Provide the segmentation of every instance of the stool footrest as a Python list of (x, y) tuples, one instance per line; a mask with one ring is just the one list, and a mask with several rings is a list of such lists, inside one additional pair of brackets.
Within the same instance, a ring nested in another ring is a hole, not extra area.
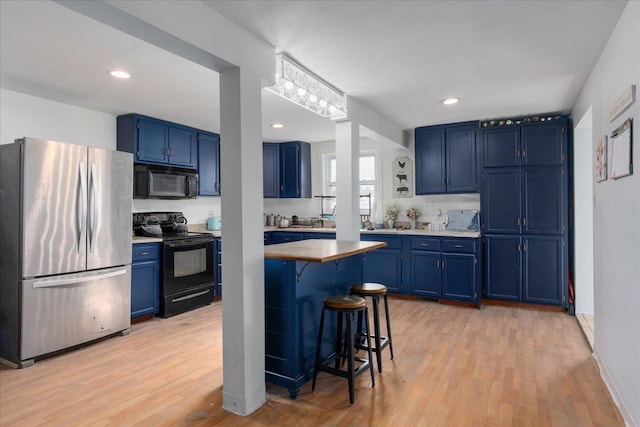
[[(332, 361), (333, 358), (329, 358), (329, 360), (323, 361), (317, 369), (318, 371), (325, 372), (338, 376), (345, 378), (349, 378), (349, 372), (346, 370), (339, 369), (326, 365), (327, 362)], [(359, 362), (361, 363), (358, 367), (354, 368), (353, 377), (357, 376), (369, 368), (370, 361), (367, 359), (356, 357), (354, 357), (354, 362)]]
[[(389, 341), (388, 337), (384, 336), (380, 336), (380, 347), (379, 349), (374, 345), (375, 337), (374, 335), (369, 335), (372, 341), (371, 352), (379, 352), (389, 345)], [(366, 341), (362, 342), (358, 339), (355, 344), (355, 348), (361, 350), (367, 350), (368, 346), (367, 347)], [(360, 338), (364, 338), (366, 335), (362, 334), (357, 337)]]

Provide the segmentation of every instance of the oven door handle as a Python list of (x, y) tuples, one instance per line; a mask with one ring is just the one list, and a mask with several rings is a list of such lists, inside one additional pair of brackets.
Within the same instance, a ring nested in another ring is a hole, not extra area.
[(204, 295), (210, 292), (210, 290), (208, 289), (203, 291), (172, 299), (172, 303), (173, 303), (189, 299)]

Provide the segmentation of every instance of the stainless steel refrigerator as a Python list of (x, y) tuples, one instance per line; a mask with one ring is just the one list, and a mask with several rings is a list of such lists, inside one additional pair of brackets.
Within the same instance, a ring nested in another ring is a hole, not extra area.
[(33, 138), (23, 138), (11, 144), (0, 145), (0, 358), (22, 367), (31, 365), (36, 357), (118, 333), (128, 334), (130, 326), (132, 156), (127, 153)]

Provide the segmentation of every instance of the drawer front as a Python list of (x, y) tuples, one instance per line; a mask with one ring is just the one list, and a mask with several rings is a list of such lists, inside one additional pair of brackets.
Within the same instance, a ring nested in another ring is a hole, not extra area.
[(140, 261), (151, 260), (155, 260), (159, 259), (160, 248), (160, 244), (156, 243), (146, 243), (144, 244), (133, 244), (132, 259), (133, 262)]
[(443, 252), (453, 252), (472, 253), (476, 252), (476, 240), (457, 238), (459, 239), (447, 239), (443, 240)]
[(402, 237), (398, 236), (390, 236), (382, 234), (370, 234), (361, 234), (361, 241), (372, 241), (387, 242), (385, 249), (398, 249), (398, 250), (402, 248)]
[(419, 238), (413, 237), (415, 238), (411, 238), (411, 250), (415, 250), (440, 251), (440, 239), (434, 238)]

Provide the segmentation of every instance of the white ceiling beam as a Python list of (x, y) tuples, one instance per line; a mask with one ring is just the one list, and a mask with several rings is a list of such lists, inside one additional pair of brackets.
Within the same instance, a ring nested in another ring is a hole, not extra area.
[(407, 148), (409, 144), (409, 132), (402, 129), (402, 127), (361, 102), (352, 97), (347, 94), (347, 118), (338, 121), (349, 120), (361, 125), (361, 136), (366, 136), (383, 143), (388, 143)]

